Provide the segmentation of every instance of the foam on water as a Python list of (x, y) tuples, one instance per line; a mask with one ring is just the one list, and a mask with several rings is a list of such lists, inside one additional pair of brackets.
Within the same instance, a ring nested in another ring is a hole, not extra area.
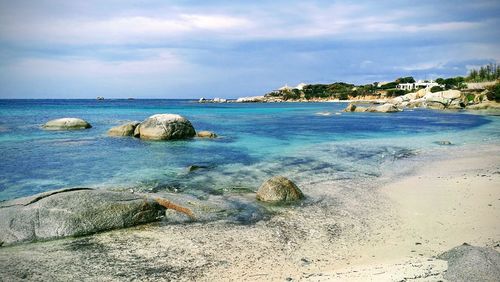
[[(254, 190), (268, 177), (279, 174), (287, 176), (304, 185), (325, 181), (348, 181), (355, 183), (377, 179), (385, 169), (395, 169), (394, 163), (401, 159), (411, 158), (422, 153), (444, 152), (447, 148), (433, 143), (440, 140), (449, 140), (457, 146), (467, 144), (500, 143), (499, 117), (424, 110), (417, 110), (391, 114), (363, 113), (344, 113), (337, 115), (347, 104), (341, 103), (220, 104), (200, 104), (184, 100), (4, 100), (0, 104), (0, 152), (2, 159), (0, 174), (0, 199), (8, 199), (68, 186), (117, 187), (149, 191), (163, 190), (193, 194), (200, 197), (234, 191)], [(127, 121), (142, 120), (155, 113), (177, 113), (189, 118), (197, 130), (212, 130), (221, 137), (213, 140), (198, 139), (168, 142), (148, 142), (133, 138), (114, 138), (105, 136), (110, 127)], [(45, 121), (61, 117), (78, 117), (89, 121), (94, 127), (81, 131), (44, 131), (39, 128)], [(191, 164), (204, 167), (192, 172), (186, 170)], [(328, 115), (317, 113), (333, 113)]]

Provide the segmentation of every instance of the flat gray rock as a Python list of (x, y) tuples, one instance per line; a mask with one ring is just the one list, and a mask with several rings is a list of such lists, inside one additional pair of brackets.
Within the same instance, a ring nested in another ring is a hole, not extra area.
[(97, 190), (86, 188), (73, 188), (52, 191), (28, 197), (0, 203), (0, 245), (6, 245), (20, 242), (44, 240), (72, 236), (81, 236), (112, 229), (123, 228), (159, 220), (165, 209), (154, 200), (143, 196), (126, 192), (115, 192), (107, 190)]
[(444, 277), (450, 281), (500, 281), (500, 253), (492, 248), (478, 247), (465, 244), (454, 248), (438, 256), (439, 259), (448, 261), (448, 269)]

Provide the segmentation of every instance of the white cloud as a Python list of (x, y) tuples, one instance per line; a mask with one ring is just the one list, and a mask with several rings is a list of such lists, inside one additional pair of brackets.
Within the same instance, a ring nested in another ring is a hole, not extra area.
[(35, 22), (28, 22), (16, 21), (0, 25), (0, 37), (6, 39), (36, 41), (71, 44), (119, 44), (136, 43), (151, 40), (166, 40), (181, 36), (186, 36), (208, 32), (214, 34), (229, 32), (250, 26), (250, 22), (243, 18), (221, 15), (181, 14), (172, 18), (161, 18), (141, 16), (117, 17), (105, 20), (78, 19)]

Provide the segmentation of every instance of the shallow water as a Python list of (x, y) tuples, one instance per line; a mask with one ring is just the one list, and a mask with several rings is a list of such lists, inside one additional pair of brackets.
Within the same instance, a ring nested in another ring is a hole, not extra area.
[[(168, 191), (193, 194), (202, 197), (212, 194), (254, 190), (268, 177), (279, 174), (287, 176), (304, 185), (321, 181), (370, 181), (380, 176), (384, 169), (400, 169), (393, 165), (397, 160), (431, 152), (441, 153), (447, 148), (433, 143), (440, 140), (449, 140), (457, 146), (483, 143), (500, 144), (500, 117), (426, 110), (411, 110), (391, 114), (369, 113), (341, 113), (346, 103), (215, 104), (199, 104), (193, 101), (180, 100), (0, 100), (0, 153), (2, 157), (0, 173), (0, 201), (58, 188), (72, 186), (130, 188), (143, 191)], [(212, 130), (221, 137), (213, 140), (194, 139), (186, 141), (154, 142), (130, 138), (107, 137), (106, 132), (110, 127), (132, 120), (140, 121), (156, 113), (178, 113), (189, 119), (197, 130)], [(62, 117), (77, 117), (85, 119), (93, 125), (91, 129), (80, 131), (43, 131), (39, 127), (48, 120)], [(189, 173), (187, 169), (192, 164), (206, 167)]]

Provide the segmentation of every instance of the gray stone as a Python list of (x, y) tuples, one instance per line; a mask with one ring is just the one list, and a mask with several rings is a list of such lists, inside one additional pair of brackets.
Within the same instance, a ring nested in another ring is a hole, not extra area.
[(199, 133), (198, 131), (196, 136), (200, 138), (217, 138), (217, 134), (213, 133), (215, 132), (207, 131), (200, 131)]
[(370, 112), (389, 113), (399, 112), (400, 110), (396, 105), (389, 103), (388, 103), (378, 106), (374, 106), (370, 107), (365, 111)]
[(500, 254), (495, 249), (491, 248), (479, 247), (464, 244), (454, 248), (438, 256), (439, 259), (448, 261), (448, 269), (443, 277), (450, 281), (499, 281), (500, 275)]
[(43, 129), (48, 130), (72, 130), (87, 129), (92, 127), (89, 123), (82, 119), (76, 118), (59, 118), (61, 119), (57, 119), (49, 121), (42, 126)]
[(350, 103), (344, 110), (344, 112), (354, 112), (356, 109), (356, 105), (352, 103)]
[(140, 123), (141, 122), (130, 122), (125, 124), (113, 127), (112, 128), (108, 130), (107, 134), (110, 136), (133, 136), (136, 128)]
[(194, 137), (196, 133), (190, 121), (180, 115), (172, 114), (158, 114), (150, 117), (138, 125), (135, 130), (134, 136), (147, 140), (168, 140), (185, 139)]
[(432, 109), (438, 110), (442, 110), (446, 108), (446, 105), (440, 102), (434, 101), (427, 101), (425, 104), (427, 108)]
[(96, 190), (88, 188), (72, 188), (47, 192), (33, 196), (0, 203), (0, 241), (6, 245), (20, 242), (44, 240), (70, 236), (80, 236), (108, 230), (133, 226), (158, 220), (165, 208), (158, 204), (155, 200), (139, 195), (126, 192), (115, 192), (107, 190)]
[(301, 199), (304, 197), (302, 192), (293, 182), (286, 178), (281, 176), (276, 176), (269, 179), (261, 185), (257, 193), (257, 199), (264, 202), (274, 203), (278, 203), (293, 202)]

